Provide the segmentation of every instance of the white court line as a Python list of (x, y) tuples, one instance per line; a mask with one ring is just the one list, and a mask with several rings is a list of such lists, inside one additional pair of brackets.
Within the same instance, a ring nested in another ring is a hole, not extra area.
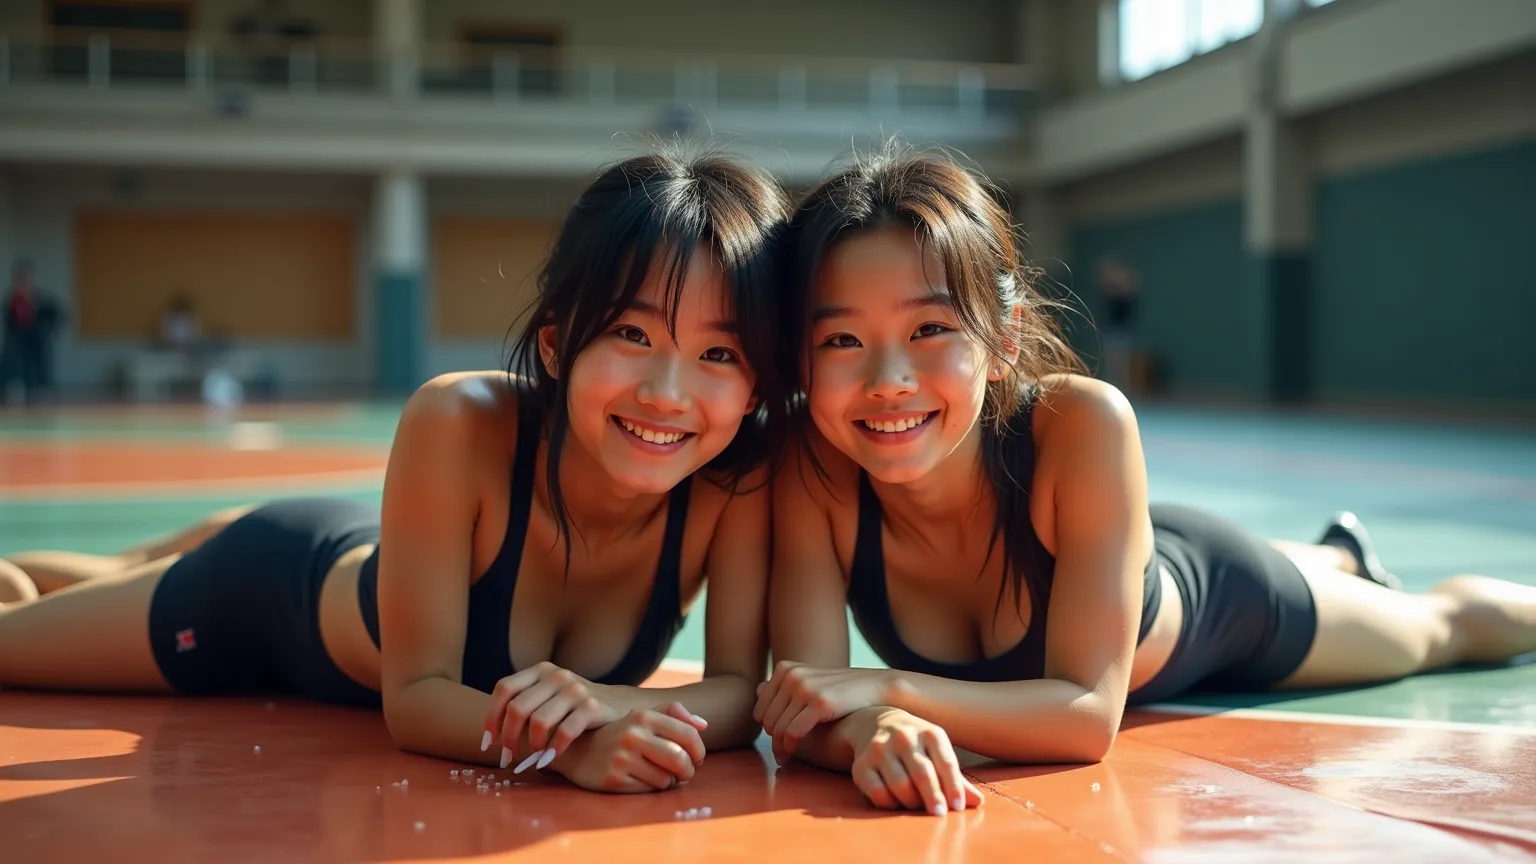
[(335, 487), (356, 485), (372, 487), (384, 477), (383, 467), (377, 468), (317, 471), (271, 476), (205, 478), (159, 481), (95, 482), (27, 484), (0, 488), (0, 504), (15, 502), (77, 502), (94, 504), (117, 502), (123, 499), (155, 499), (193, 497), (200, 495), (217, 496), (321, 490), (335, 491)]
[[(1486, 734), (1500, 734), (1523, 737), (1536, 737), (1536, 727), (1402, 718), (1392, 718), (1250, 708), (1227, 708), (1169, 703), (1154, 703), (1136, 707), (1136, 710), (1191, 716), (1220, 716), (1264, 721), (1386, 728), (1450, 731)], [(703, 663), (699, 661), (667, 657), (661, 664), (661, 669), (669, 672), (702, 674)]]

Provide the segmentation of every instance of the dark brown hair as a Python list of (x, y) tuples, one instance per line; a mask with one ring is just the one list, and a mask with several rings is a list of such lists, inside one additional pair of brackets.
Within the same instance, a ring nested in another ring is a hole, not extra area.
[(797, 365), (808, 360), (813, 292), (822, 263), (836, 245), (863, 233), (889, 227), (911, 227), (925, 250), (937, 253), (961, 329), (1003, 363), (1009, 345), (1017, 345), (1020, 351), (1001, 381), (988, 383), (981, 426), (983, 466), (998, 499), (992, 537), (1003, 536), (1003, 588), (1012, 587), (1015, 601), (1026, 587), (1040, 609), (1050, 586), (1024, 572), (1032, 552), (1027, 475), (1032, 448), (1016, 446), (1013, 438), (1031, 435), (1031, 429), (1014, 423), (1043, 378), (1055, 373), (1087, 370), (1066, 340), (1053, 313), (1066, 307), (1038, 290), (1043, 272), (1025, 263), (1020, 252), (1021, 239), (995, 188), (977, 172), (967, 169), (943, 151), (906, 151), (894, 143), (830, 177), (808, 193), (792, 218), (789, 272), (794, 344), (791, 358)]
[[(787, 415), (789, 381), (780, 374), (778, 334), (781, 309), (780, 246), (790, 210), (790, 198), (770, 173), (754, 164), (713, 153), (689, 157), (676, 147), (625, 160), (600, 173), (572, 205), (538, 278), (536, 304), (516, 342), (509, 370), (522, 379), (543, 419), (548, 440), (547, 484), (568, 559), (571, 547), (569, 516), (559, 482), (559, 465), (569, 421), (567, 402), (569, 381), (576, 356), (627, 311), (653, 268), (663, 268), (668, 333), (675, 338), (676, 314), (689, 264), (699, 244), (707, 244), (723, 266), (729, 307), (745, 359), (755, 375), (759, 403), (727, 448), (709, 463), (710, 479), (731, 490), (774, 453)], [(556, 326), (555, 375), (551, 375), (541, 360), (537, 334), (546, 323)]]

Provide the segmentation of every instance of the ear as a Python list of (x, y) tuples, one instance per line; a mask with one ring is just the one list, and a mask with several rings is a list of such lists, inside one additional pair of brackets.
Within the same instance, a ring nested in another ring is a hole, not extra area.
[(745, 410), (743, 416), (749, 416), (756, 411), (760, 401), (758, 396), (754, 393), (749, 399)]
[(1002, 352), (994, 357), (986, 375), (989, 381), (998, 381), (1006, 377), (1012, 365), (1016, 363), (1020, 354), (1022, 345), (1022, 304), (1015, 302), (1009, 307), (1009, 313), (1004, 325)]
[(558, 378), (556, 328), (552, 323), (540, 327), (538, 337), (538, 346), (542, 363), (547, 373), (553, 378)]

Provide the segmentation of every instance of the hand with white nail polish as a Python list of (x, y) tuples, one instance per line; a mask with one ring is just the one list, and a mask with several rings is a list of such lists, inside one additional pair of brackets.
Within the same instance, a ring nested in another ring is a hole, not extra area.
[(583, 733), (615, 721), (623, 716), (623, 709), (603, 698), (603, 687), (546, 661), (500, 680), (492, 691), (492, 698), (485, 721), (481, 750), (486, 751), (499, 741), (501, 748), (500, 767), (508, 768), (526, 731), (529, 754), (515, 774), (535, 764), (540, 771), (547, 767)]
[(705, 755), (705, 747), (699, 734), (708, 724), (675, 701), (662, 710), (636, 709), (618, 720), (581, 737), (565, 755), (565, 764), (555, 765), (572, 783), (588, 790), (615, 793), (634, 793), (667, 790), (692, 780)]

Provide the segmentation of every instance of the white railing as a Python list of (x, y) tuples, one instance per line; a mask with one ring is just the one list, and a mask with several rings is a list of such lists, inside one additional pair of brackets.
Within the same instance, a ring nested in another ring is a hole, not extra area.
[(702, 109), (736, 107), (787, 112), (824, 110), (887, 113), (915, 111), (949, 113), (964, 121), (1012, 117), (1038, 88), (1025, 66), (903, 61), (882, 62), (794, 56), (714, 55), (627, 49), (580, 48), (497, 50), (461, 45), (426, 44), (413, 53), (386, 53), (368, 40), (331, 38), (262, 43), (131, 31), (74, 33), (56, 30), (45, 33), (0, 33), (0, 87), (34, 84), (75, 85), (96, 89), (129, 88), (233, 89), (311, 94), (346, 94), (401, 99), (478, 99), (503, 103), (540, 102), (598, 105), (668, 103)]

